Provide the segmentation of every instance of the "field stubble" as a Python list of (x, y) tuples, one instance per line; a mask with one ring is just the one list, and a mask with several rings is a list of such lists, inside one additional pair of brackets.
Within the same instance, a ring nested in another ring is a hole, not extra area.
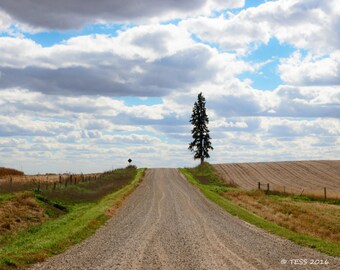
[(332, 199), (340, 199), (340, 160), (332, 161), (299, 161), (277, 162), (240, 163), (220, 164), (213, 164), (214, 168), (226, 183), (235, 185), (243, 189), (250, 190), (258, 189), (258, 183), (261, 182), (261, 188), (266, 189), (268, 184), (271, 191), (275, 191), (283, 193), (301, 195), (306, 195), (324, 198), (326, 189), (326, 197)]

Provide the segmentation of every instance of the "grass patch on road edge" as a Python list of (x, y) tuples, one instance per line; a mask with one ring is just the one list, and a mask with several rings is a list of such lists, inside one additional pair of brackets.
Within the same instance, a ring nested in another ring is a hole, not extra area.
[(129, 195), (139, 184), (144, 174), (145, 169), (138, 169), (136, 176), (130, 183), (121, 189), (106, 196), (96, 203), (92, 202), (78, 204), (73, 206), (68, 213), (55, 220), (48, 221), (27, 231), (20, 233), (9, 243), (3, 246), (0, 245), (0, 269), (10, 269), (14, 267), (21, 267), (45, 260), (47, 257), (61, 253), (71, 246), (78, 243), (91, 235), (112, 216), (116, 208), (120, 206), (125, 197)]
[(340, 249), (338, 245), (321, 239), (294, 232), (278, 225), (250, 212), (247, 210), (235, 204), (217, 193), (220, 188), (218, 187), (204, 185), (199, 183), (191, 173), (188, 169), (182, 168), (180, 170), (182, 174), (186, 177), (189, 182), (201, 190), (202, 193), (209, 199), (214, 202), (221, 207), (231, 214), (240, 218), (252, 224), (269, 232), (288, 239), (298, 244), (312, 248), (332, 256), (340, 257)]

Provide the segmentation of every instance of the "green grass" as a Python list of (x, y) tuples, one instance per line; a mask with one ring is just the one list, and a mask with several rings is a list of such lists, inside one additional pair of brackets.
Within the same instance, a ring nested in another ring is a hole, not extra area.
[(3, 201), (8, 200), (15, 197), (15, 195), (14, 194), (10, 194), (6, 193), (8, 194), (0, 194), (0, 202)]
[(324, 240), (319, 238), (313, 237), (292, 231), (267, 220), (235, 204), (229, 200), (219, 194), (221, 187), (214, 187), (210, 185), (206, 185), (202, 184), (194, 177), (192, 169), (187, 169), (181, 168), (180, 170), (190, 183), (199, 188), (204, 195), (209, 199), (214, 202), (221, 207), (231, 214), (238, 217), (267, 231), (272, 233), (286, 238), (298, 244), (309, 247), (313, 248), (321, 252), (323, 252), (332, 256), (340, 256), (340, 249), (339, 245)]
[(49, 221), (13, 236), (10, 242), (2, 247), (0, 244), (0, 269), (5, 269), (17, 266), (24, 266), (41, 261), (52, 255), (60, 253), (64, 251), (69, 247), (83, 240), (89, 236), (108, 219), (107, 210), (118, 204), (131, 192), (137, 187), (145, 169), (139, 169), (133, 180), (122, 188), (108, 195), (96, 202), (87, 202), (74, 204), (68, 207), (68, 213), (54, 220)]
[(293, 200), (295, 201), (308, 202), (318, 202), (330, 204), (340, 205), (340, 200), (336, 199), (327, 199), (319, 198), (311, 196), (299, 195), (284, 195), (280, 194), (280, 197), (285, 196), (285, 197), (289, 197)]
[(217, 174), (214, 169), (209, 163), (205, 162), (203, 164), (194, 168), (187, 168), (188, 171), (193, 174), (198, 181), (202, 184), (216, 186), (224, 186), (224, 183)]

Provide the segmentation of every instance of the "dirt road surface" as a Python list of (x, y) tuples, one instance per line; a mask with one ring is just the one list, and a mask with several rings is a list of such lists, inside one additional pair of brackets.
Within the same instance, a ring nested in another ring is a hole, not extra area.
[[(189, 184), (176, 169), (153, 169), (147, 171), (145, 179), (135, 192), (129, 196), (117, 213), (105, 226), (100, 229), (91, 237), (62, 254), (51, 258), (46, 262), (35, 266), (31, 269), (56, 269), (60, 270), (91, 269), (117, 269), (128, 270), (143, 269), (147, 270), (158, 269), (176, 270), (205, 269), (223, 270), (228, 269), (248, 269), (340, 269), (340, 259), (327, 256), (307, 248), (301, 247), (281, 238), (269, 234), (241, 220), (230, 215), (204, 197), (196, 188)], [(312, 260), (328, 260), (328, 266), (312, 265)], [(302, 265), (305, 261), (291, 261), (295, 259), (306, 259), (307, 265)]]

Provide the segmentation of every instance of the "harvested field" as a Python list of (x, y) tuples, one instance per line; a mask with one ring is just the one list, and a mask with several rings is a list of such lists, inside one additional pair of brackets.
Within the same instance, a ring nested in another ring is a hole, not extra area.
[(226, 183), (230, 183), (249, 190), (258, 188), (258, 183), (261, 183), (263, 189), (265, 189), (267, 184), (271, 185), (269, 190), (297, 194), (310, 195), (320, 197), (324, 196), (324, 188), (326, 188), (327, 198), (331, 198), (340, 199), (340, 160), (333, 161), (298, 161), (276, 162), (241, 163), (219, 164), (214, 164), (213, 166)]

